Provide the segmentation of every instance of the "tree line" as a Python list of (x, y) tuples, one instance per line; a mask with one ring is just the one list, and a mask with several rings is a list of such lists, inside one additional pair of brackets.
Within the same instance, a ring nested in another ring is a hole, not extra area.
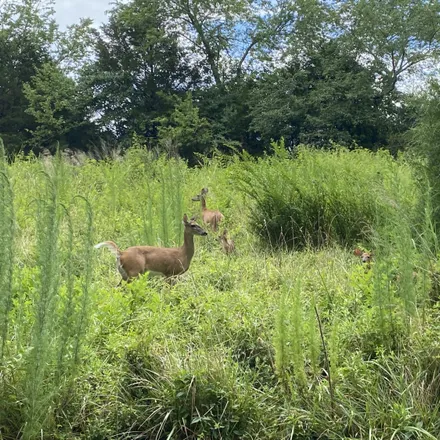
[[(283, 138), (289, 148), (301, 143), (325, 147), (334, 142), (348, 146), (356, 144), (371, 149), (384, 147), (397, 152), (405, 143), (406, 136), (420, 116), (420, 100), (398, 87), (414, 69), (437, 57), (440, 51), (440, 2), (430, 0), (151, 0), (132, 0), (114, 5), (108, 16), (108, 22), (97, 27), (87, 18), (62, 30), (55, 23), (53, 2), (36, 0), (6, 0), (0, 7), (0, 132), (9, 154), (67, 147), (84, 151), (93, 151), (105, 145), (127, 147), (135, 140), (152, 148), (195, 161), (198, 154), (241, 148), (254, 155), (263, 152), (271, 141)], [(432, 94), (422, 99), (432, 101)]]

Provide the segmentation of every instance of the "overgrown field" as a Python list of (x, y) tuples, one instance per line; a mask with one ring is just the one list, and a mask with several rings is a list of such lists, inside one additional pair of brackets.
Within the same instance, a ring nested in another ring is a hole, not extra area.
[[(218, 157), (192, 169), (180, 161), (154, 157), (143, 149), (131, 149), (122, 160), (89, 161), (74, 167), (60, 160), (17, 159), (13, 164), (0, 163), (0, 439), (111, 439), (440, 439), (440, 344), (438, 248), (432, 221), (429, 188), (409, 163), (380, 152), (334, 150), (326, 152), (300, 149), (293, 159), (278, 145), (274, 155), (260, 159)], [(122, 249), (135, 244), (181, 245), (183, 235), (182, 214), (200, 214), (200, 205), (190, 199), (208, 186), (207, 207), (220, 209), (237, 248), (234, 255), (223, 254), (215, 233), (195, 238), (196, 251), (189, 270), (173, 285), (147, 275), (116, 288), (121, 278), (115, 268), (115, 257), (106, 250), (92, 248), (95, 243), (113, 239)], [(375, 253), (369, 269), (352, 252), (358, 246)]]

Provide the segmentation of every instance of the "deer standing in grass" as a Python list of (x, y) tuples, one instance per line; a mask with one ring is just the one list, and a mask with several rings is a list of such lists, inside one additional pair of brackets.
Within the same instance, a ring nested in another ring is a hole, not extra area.
[(211, 227), (213, 231), (217, 231), (218, 225), (224, 218), (223, 214), (218, 210), (211, 210), (206, 208), (206, 201), (205, 199), (208, 192), (208, 188), (202, 188), (201, 193), (192, 198), (193, 201), (201, 201), (202, 215), (203, 222)]
[(232, 254), (235, 250), (235, 245), (234, 241), (230, 238), (227, 237), (228, 232), (225, 228), (222, 234), (221, 234), (219, 238), (223, 251), (228, 255)]
[(106, 241), (95, 245), (95, 248), (107, 247), (116, 256), (117, 262), (117, 268), (123, 279), (128, 282), (142, 274), (148, 271), (154, 275), (163, 275), (167, 278), (182, 274), (188, 270), (194, 253), (194, 235), (206, 236), (207, 232), (192, 219), (188, 220), (186, 213), (183, 218), (184, 230), (184, 244), (180, 247), (171, 248), (147, 246), (136, 246), (130, 247), (123, 251), (112, 241)]

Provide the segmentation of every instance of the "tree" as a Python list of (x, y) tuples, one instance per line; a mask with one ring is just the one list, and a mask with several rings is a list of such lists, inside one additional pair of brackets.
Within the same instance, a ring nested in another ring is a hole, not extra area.
[(260, 140), (250, 129), (251, 118), (249, 105), (251, 96), (255, 86), (254, 80), (248, 76), (242, 76), (233, 81), (229, 81), (226, 88), (214, 86), (194, 92), (195, 100), (200, 110), (200, 115), (204, 117), (208, 120), (217, 139), (222, 140), (218, 142), (218, 148), (222, 150), (230, 151), (229, 146), (238, 147), (252, 153), (258, 153), (262, 151), (263, 147)]
[(318, 52), (313, 52), (302, 62), (291, 63), (288, 68), (282, 68), (267, 76), (259, 83), (251, 98), (252, 129), (262, 136), (267, 144), (272, 139), (285, 138), (287, 144), (293, 145), (303, 143), (325, 146), (332, 140), (342, 144), (349, 145), (355, 142), (370, 149), (387, 144), (389, 134), (395, 130), (394, 124), (400, 108), (394, 104), (398, 99), (396, 93), (388, 100), (376, 100), (375, 75), (338, 45), (337, 41), (332, 41), (323, 45)]
[(409, 133), (410, 147), (416, 154), (422, 158), (425, 166), (425, 171), (430, 181), (433, 190), (432, 194), (434, 202), (434, 216), (438, 227), (440, 224), (440, 126), (440, 83), (434, 80), (430, 82), (428, 90), (421, 95), (413, 98), (413, 104), (418, 110), (416, 123)]
[(52, 17), (53, 11), (50, 3), (46, 6), (35, 0), (30, 0), (22, 3), (3, 3), (0, 8), (0, 135), (4, 140), (7, 151), (12, 152), (20, 150), (30, 135), (27, 129), (35, 129), (35, 122), (31, 116), (25, 113), (27, 106), (27, 101), (23, 93), (22, 87), (24, 82), (29, 81), (39, 67), (50, 59), (50, 46), (53, 41), (54, 33), (54, 23)]
[(92, 89), (94, 97), (92, 104), (97, 114), (99, 123), (107, 129), (112, 131), (118, 139), (130, 139), (133, 132), (148, 137), (155, 137), (157, 133), (156, 118), (169, 114), (173, 109), (174, 104), (173, 95), (185, 93), (197, 80), (197, 70), (187, 64), (184, 50), (179, 47), (176, 33), (166, 27), (166, 12), (159, 1), (135, 0), (128, 4), (120, 4), (111, 12), (109, 23), (103, 26), (102, 33), (97, 36), (96, 51), (96, 61), (85, 67), (81, 77), (82, 88)]
[(158, 134), (159, 144), (165, 152), (173, 156), (180, 156), (189, 159), (190, 163), (195, 163), (195, 153), (205, 154), (209, 153), (215, 146), (214, 138), (210, 124), (207, 119), (199, 117), (199, 109), (193, 105), (192, 96), (190, 92), (186, 97), (176, 104), (174, 110), (168, 118), (158, 118), (160, 125), (158, 129)]
[(283, 0), (277, 0), (269, 2), (265, 0), (222, 0), (214, 2), (207, 0), (172, 0), (165, 2), (171, 25), (175, 26), (181, 38), (186, 44), (204, 72), (204, 82), (208, 85), (214, 84), (220, 88), (242, 76), (246, 70), (259, 69), (268, 64), (271, 65), (274, 56), (280, 55), (280, 48), (284, 46), (285, 36), (291, 33), (306, 1), (294, 2)]
[(379, 96), (383, 97), (393, 92), (397, 84), (405, 74), (417, 65), (435, 57), (440, 54), (440, 3), (436, 0), (349, 0), (340, 2), (338, 29), (343, 35), (347, 45), (365, 65), (370, 67), (376, 74), (377, 85), (380, 89)]
[(38, 151), (44, 148), (49, 148), (58, 142), (76, 149), (87, 149), (87, 143), (96, 140), (97, 132), (87, 108), (88, 96), (82, 96), (74, 80), (65, 75), (63, 71), (53, 62), (47, 62), (40, 67), (28, 83), (24, 84), (24, 94), (29, 103), (26, 112), (34, 117), (36, 128), (28, 130), (32, 136), (27, 143), (31, 146), (34, 151)]
[[(82, 116), (78, 114), (78, 91), (74, 79), (79, 65), (89, 53), (87, 49), (89, 45), (91, 32), (91, 20), (84, 20), (76, 25), (72, 25), (64, 32), (60, 32), (54, 20), (53, 1), (27, 0), (10, 1), (3, 2), (0, 8), (0, 134), (4, 139), (7, 150), (11, 153), (32, 148), (37, 151), (43, 146), (62, 138), (76, 148), (79, 144), (83, 149), (91, 140), (96, 140), (97, 132), (91, 122), (84, 122), (88, 114), (84, 106)], [(76, 110), (67, 112), (66, 101), (75, 102)]]

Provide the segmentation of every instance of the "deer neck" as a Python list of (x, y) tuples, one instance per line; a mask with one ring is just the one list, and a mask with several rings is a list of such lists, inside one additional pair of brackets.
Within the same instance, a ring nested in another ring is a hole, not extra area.
[(188, 266), (194, 254), (195, 249), (194, 244), (194, 239), (193, 235), (189, 232), (185, 231), (184, 234), (184, 243), (182, 247), (182, 250), (183, 254), (187, 261)]

